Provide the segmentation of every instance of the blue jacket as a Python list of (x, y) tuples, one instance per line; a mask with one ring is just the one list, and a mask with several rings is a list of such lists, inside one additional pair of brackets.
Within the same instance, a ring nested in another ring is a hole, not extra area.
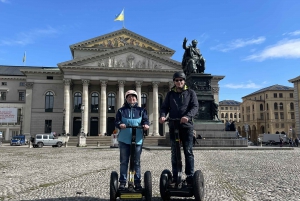
[(188, 88), (185, 84), (183, 92), (177, 92), (175, 86), (168, 92), (160, 110), (160, 117), (166, 117), (169, 113), (169, 117), (173, 119), (179, 119), (183, 117), (184, 116), (188, 117), (189, 121), (187, 123), (180, 125), (183, 127), (192, 127), (193, 125), (193, 118), (198, 112), (198, 101), (197, 96), (194, 90), (188, 89)]
[[(120, 130), (118, 136), (118, 141), (128, 144), (131, 144), (132, 130), (131, 128), (122, 129), (120, 128), (120, 124), (124, 124), (127, 126), (136, 126), (149, 125), (148, 115), (146, 110), (140, 107), (139, 107), (137, 103), (136, 104), (132, 106), (130, 105), (126, 102), (123, 107), (119, 108), (117, 112), (115, 122), (115, 126)], [(136, 132), (136, 142), (138, 145), (142, 144), (143, 140), (143, 129), (137, 129)]]

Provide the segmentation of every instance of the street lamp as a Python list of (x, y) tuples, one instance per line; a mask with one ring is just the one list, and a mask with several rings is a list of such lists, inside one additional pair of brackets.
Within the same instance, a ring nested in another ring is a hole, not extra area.
[(66, 134), (65, 127), (65, 109), (63, 109), (63, 124), (62, 131), (62, 135), (65, 135)]
[(81, 135), (85, 134), (84, 133), (84, 126), (83, 122), (84, 116), (84, 107), (85, 107), (83, 103), (81, 106), (81, 115), (82, 113), (81, 118)]
[(23, 115), (20, 115), (20, 135), (24, 134), (23, 133), (22, 129)]

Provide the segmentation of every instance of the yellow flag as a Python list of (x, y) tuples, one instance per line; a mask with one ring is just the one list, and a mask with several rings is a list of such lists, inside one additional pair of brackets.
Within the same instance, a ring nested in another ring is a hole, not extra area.
[(23, 60), (23, 64), (26, 60), (26, 50), (24, 53)]
[(114, 20), (115, 21), (124, 21), (124, 8), (121, 13), (119, 15), (118, 14)]

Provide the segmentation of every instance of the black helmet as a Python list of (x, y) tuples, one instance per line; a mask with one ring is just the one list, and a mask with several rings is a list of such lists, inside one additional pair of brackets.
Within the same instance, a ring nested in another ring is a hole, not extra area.
[(185, 72), (179, 71), (175, 73), (174, 73), (173, 77), (173, 81), (177, 78), (183, 78), (185, 81), (186, 77), (184, 73)]

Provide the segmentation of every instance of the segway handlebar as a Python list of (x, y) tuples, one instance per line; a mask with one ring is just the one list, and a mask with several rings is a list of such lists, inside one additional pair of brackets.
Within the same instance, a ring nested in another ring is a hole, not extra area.
[(145, 127), (141, 126), (136, 126), (126, 125), (126, 126), (125, 130), (127, 128), (131, 128), (142, 129)]

